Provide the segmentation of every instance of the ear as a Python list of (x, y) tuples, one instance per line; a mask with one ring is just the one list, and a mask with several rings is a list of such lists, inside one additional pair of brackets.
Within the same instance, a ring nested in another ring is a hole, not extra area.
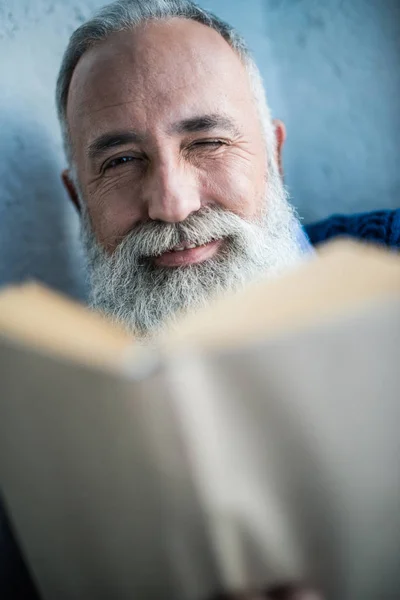
[(63, 184), (72, 202), (75, 206), (79, 213), (81, 211), (81, 207), (79, 201), (79, 197), (74, 183), (71, 177), (68, 169), (66, 169), (62, 172), (61, 176)]
[(283, 146), (286, 139), (286, 128), (283, 122), (277, 119), (273, 119), (273, 123), (275, 131), (276, 145), (276, 159), (279, 169), (281, 175), (283, 178), (283, 173), (282, 152)]

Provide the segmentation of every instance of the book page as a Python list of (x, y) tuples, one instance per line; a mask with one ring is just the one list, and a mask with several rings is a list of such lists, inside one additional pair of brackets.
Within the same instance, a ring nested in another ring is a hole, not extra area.
[(121, 327), (76, 302), (38, 284), (32, 283), (6, 288), (0, 292), (0, 335), (17, 340), (24, 344), (40, 349), (45, 352), (80, 362), (119, 371), (121, 361), (125, 352), (133, 343), (133, 338)]
[(218, 586), (218, 575), (207, 537), (204, 517), (193, 484), (178, 426), (156, 374), (143, 385), (128, 378), (43, 354), (0, 338), (0, 481), (2, 496), (20, 547), (43, 600), (99, 600), (143, 598), (149, 599), (206, 597)]
[(193, 349), (170, 354), (165, 359), (170, 368), (165, 377), (179, 414), (199, 494), (206, 509), (226, 588), (260, 585), (277, 577), (298, 576), (317, 585), (331, 600), (376, 600), (380, 598), (397, 598), (400, 587), (399, 550), (400, 542), (400, 473), (398, 467), (400, 452), (399, 422), (400, 418), (400, 298), (360, 309), (349, 315), (242, 347), (214, 350)]

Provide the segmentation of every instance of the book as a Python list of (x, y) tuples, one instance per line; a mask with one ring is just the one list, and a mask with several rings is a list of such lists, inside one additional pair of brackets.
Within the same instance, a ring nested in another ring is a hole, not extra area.
[(399, 419), (400, 415), (400, 256), (393, 252), (352, 242), (336, 242), (323, 247), (318, 255), (287, 274), (253, 284), (233, 295), (227, 294), (196, 313), (183, 318), (145, 347), (113, 322), (34, 283), (7, 289), (0, 292), (0, 488), (21, 548), (43, 600), (140, 599), (206, 600), (217, 591), (262, 586), (289, 579), (312, 581), (334, 600), (396, 598), (400, 583), (397, 553), (400, 535)]

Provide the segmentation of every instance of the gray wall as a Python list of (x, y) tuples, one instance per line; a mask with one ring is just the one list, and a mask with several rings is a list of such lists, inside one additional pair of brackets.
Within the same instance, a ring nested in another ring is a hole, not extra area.
[[(398, 104), (400, 89), (400, 1), (392, 0), (203, 0), (200, 4), (231, 22), (246, 36), (262, 70), (274, 116), (282, 118), (287, 125), (288, 137), (284, 155), (286, 178), (294, 203), (305, 220), (321, 218), (333, 212), (352, 212), (384, 207), (400, 207), (400, 170), (399, 166), (400, 114)], [(78, 297), (85, 296), (84, 278), (77, 236), (77, 218), (67, 201), (59, 180), (63, 160), (53, 102), (53, 91), (58, 65), (69, 35), (93, 9), (104, 4), (104, 0), (0, 0), (0, 223), (0, 284), (33, 277)]]

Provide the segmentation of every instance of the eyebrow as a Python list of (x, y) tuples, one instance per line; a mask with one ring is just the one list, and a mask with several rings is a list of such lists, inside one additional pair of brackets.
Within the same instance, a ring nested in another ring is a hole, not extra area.
[(219, 128), (227, 131), (235, 135), (239, 135), (240, 131), (234, 121), (226, 115), (216, 114), (206, 114), (182, 120), (171, 126), (171, 133), (178, 133), (176, 134), (189, 133), (204, 132)]
[(115, 132), (111, 132), (101, 135), (89, 144), (87, 152), (90, 159), (95, 159), (106, 153), (110, 149), (117, 148), (129, 144), (142, 142), (144, 140), (140, 135), (133, 131), (125, 131), (123, 132), (117, 131)]
[[(218, 128), (223, 129), (236, 136), (240, 135), (240, 130), (232, 119), (224, 115), (216, 114), (206, 114), (185, 119), (173, 124), (169, 130), (169, 134), (181, 134), (188, 133), (207, 132)], [(144, 138), (134, 131), (116, 131), (107, 133), (101, 135), (89, 144), (87, 151), (88, 156), (92, 160), (97, 159), (106, 153), (108, 150), (118, 148), (125, 145), (132, 144), (137, 144), (143, 142)]]

